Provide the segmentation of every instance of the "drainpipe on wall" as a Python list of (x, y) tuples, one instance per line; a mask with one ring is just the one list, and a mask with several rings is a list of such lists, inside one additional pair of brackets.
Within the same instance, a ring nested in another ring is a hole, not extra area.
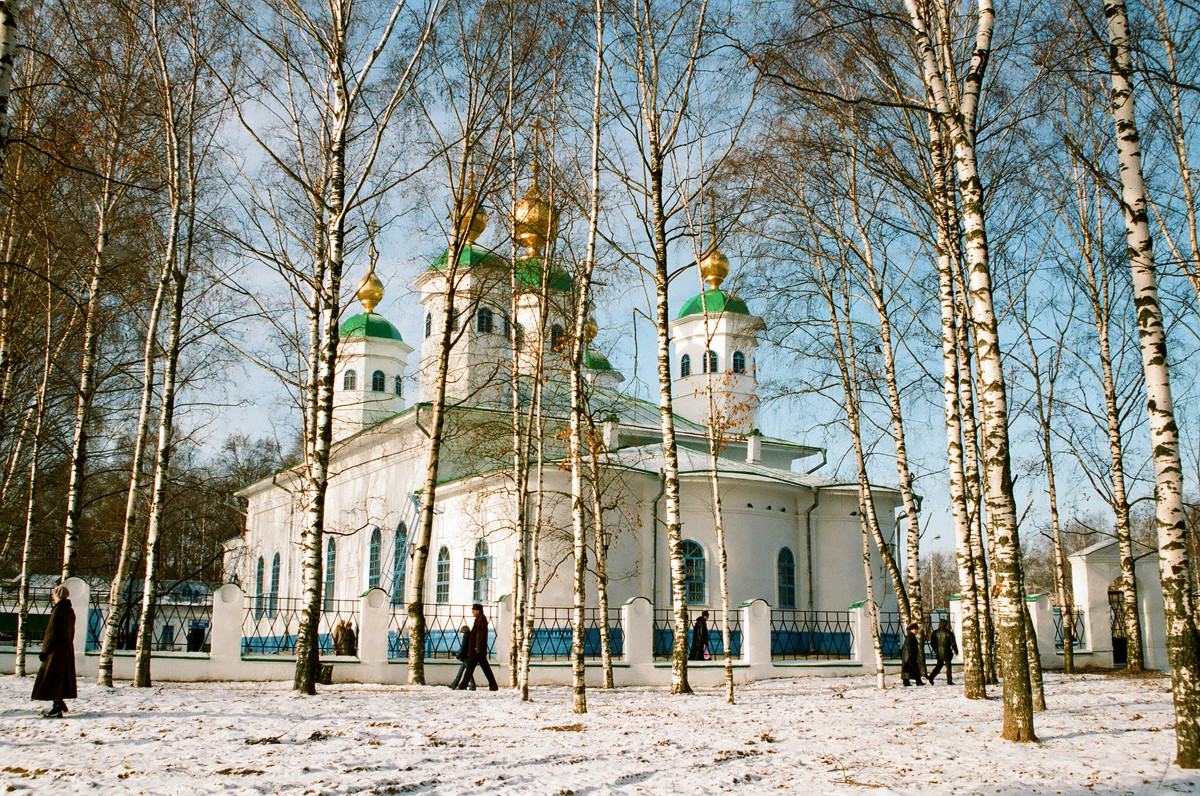
[(813, 573), (811, 512), (818, 507), (820, 502), (820, 487), (812, 487), (813, 495), (813, 502), (808, 508), (805, 515), (806, 531), (806, 554), (807, 576), (808, 606), (809, 610), (815, 610), (813, 604)]

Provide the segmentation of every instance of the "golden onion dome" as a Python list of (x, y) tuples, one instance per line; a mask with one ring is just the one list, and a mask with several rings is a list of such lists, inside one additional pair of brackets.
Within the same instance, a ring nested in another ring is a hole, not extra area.
[(729, 260), (713, 243), (701, 258), (699, 265), (701, 276), (711, 291), (718, 289), (729, 272)]
[(587, 343), (589, 343), (594, 339), (598, 332), (598, 326), (594, 318), (589, 317), (585, 324), (584, 333), (584, 338)]
[(485, 230), (488, 221), (489, 215), (474, 187), (476, 180), (475, 172), (471, 172), (463, 205), (464, 211), (469, 210), (470, 215), (460, 219), (456, 231), (469, 247)]
[(541, 193), (538, 181), (538, 166), (535, 160), (533, 167), (533, 181), (523, 198), (516, 205), (515, 225), (517, 241), (527, 248), (529, 257), (541, 256), (547, 242), (555, 235), (558, 221), (555, 210)]
[(372, 312), (382, 299), (384, 292), (384, 285), (375, 273), (374, 264), (374, 257), (368, 272), (359, 283), (356, 289), (356, 297), (368, 313)]

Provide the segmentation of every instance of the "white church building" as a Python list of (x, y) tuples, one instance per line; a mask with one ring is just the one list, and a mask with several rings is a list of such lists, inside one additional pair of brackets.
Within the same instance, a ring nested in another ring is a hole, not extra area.
[[(455, 331), (447, 389), (449, 406), (425, 590), (434, 658), (449, 651), (472, 602), (482, 602), (495, 620), (510, 616), (519, 533), (514, 520), (511, 407), (513, 346), (517, 347), (519, 395), (529, 399), (539, 353), (543, 359), (545, 449), (538, 532), (537, 626), (534, 655), (561, 660), (572, 597), (569, 484), (562, 433), (567, 422), (565, 341), (570, 322), (571, 278), (560, 270), (544, 275), (541, 253), (553, 230), (539, 223), (548, 207), (534, 184), (519, 209), (525, 222), (518, 237), (530, 251), (516, 263), (475, 243), (487, 219), (475, 217), (457, 271), (453, 308), (447, 303), (447, 254), (437, 259), (416, 280), (424, 317), (424, 338), (411, 346), (390, 321), (374, 311), (384, 291), (372, 268), (356, 293), (365, 310), (341, 323), (334, 401), (335, 429), (325, 516), (323, 647), (336, 621), (378, 588), (380, 610), (391, 611), (387, 648), (392, 661), (406, 657), (405, 595), (426, 462), (436, 362), (444, 313), (451, 312)], [(716, 412), (728, 435), (717, 462), (732, 609), (758, 603), (771, 617), (769, 644), (774, 658), (810, 659), (851, 658), (859, 634), (850, 607), (866, 598), (857, 485), (817, 475), (826, 458), (820, 448), (763, 434), (758, 430), (755, 361), (763, 321), (739, 297), (721, 287), (729, 262), (714, 248), (700, 264), (709, 289), (685, 302), (670, 326), (688, 611), (710, 610), (715, 649), (719, 647), (720, 588), (707, 437), (708, 384), (716, 384)], [(597, 456), (611, 613), (609, 622), (590, 617), (589, 656), (597, 652), (598, 627), (608, 625), (616, 654), (644, 643), (618, 615), (636, 601), (653, 618), (655, 656), (669, 646), (670, 570), (665, 526), (664, 459), (659, 407), (621, 392), (622, 377), (599, 351), (587, 352), (588, 406), (605, 451)], [(286, 652), (295, 635), (290, 623), (302, 592), (300, 549), (303, 518), (298, 471), (285, 469), (239, 491), (248, 503), (245, 534), (226, 544), (227, 579), (240, 584), (249, 606), (242, 642), (243, 655)], [(898, 492), (881, 486), (874, 495), (885, 535), (893, 538)], [(876, 563), (875, 599), (893, 607), (895, 602)], [(595, 560), (589, 560), (588, 609), (596, 607)], [(752, 631), (739, 625), (730, 644), (736, 653)], [(504, 621), (493, 622), (493, 633), (506, 640)], [(545, 324), (538, 323), (543, 297), (548, 301)]]

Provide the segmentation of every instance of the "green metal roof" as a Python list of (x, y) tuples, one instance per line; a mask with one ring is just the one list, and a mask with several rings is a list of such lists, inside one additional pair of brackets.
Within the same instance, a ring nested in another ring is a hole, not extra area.
[[(483, 265), (501, 266), (506, 264), (506, 259), (485, 248), (472, 244), (463, 249), (459, 258), (459, 268), (470, 268)], [(449, 249), (437, 257), (431, 265), (431, 270), (444, 270), (449, 260)]]
[(380, 315), (368, 312), (355, 315), (345, 320), (339, 328), (339, 338), (344, 339), (352, 337), (370, 337), (403, 341), (398, 329)]
[(603, 371), (611, 371), (612, 367), (607, 358), (598, 352), (589, 349), (585, 354), (584, 363), (585, 367), (592, 370)]
[[(483, 266), (501, 267), (508, 268), (508, 259), (490, 250), (472, 244), (464, 249), (459, 259), (459, 268), (466, 269)], [(515, 267), (518, 282), (527, 287), (536, 289), (542, 287), (542, 258), (531, 257), (517, 259)], [(549, 289), (563, 291), (571, 290), (572, 280), (564, 270), (555, 268), (551, 270), (549, 277)], [(445, 251), (432, 262), (430, 269), (436, 271), (445, 270), (449, 257), (449, 251)]]
[[(518, 281), (525, 286), (536, 289), (541, 287), (543, 271), (543, 260), (534, 256), (517, 260), (515, 268)], [(564, 291), (570, 291), (572, 287), (572, 281), (570, 277), (565, 271), (556, 268), (550, 270), (548, 287), (553, 290)]]
[(688, 300), (681, 309), (677, 317), (681, 318), (692, 315), (702, 314), (706, 311), (710, 313), (728, 312), (746, 315), (751, 314), (745, 302), (730, 292), (718, 289), (711, 289)]

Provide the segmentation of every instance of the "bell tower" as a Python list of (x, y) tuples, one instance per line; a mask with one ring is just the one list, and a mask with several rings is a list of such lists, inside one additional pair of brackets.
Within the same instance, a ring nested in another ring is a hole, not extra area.
[(346, 319), (339, 328), (338, 354), (335, 371), (333, 421), (333, 436), (335, 440), (347, 437), (399, 413), (405, 406), (405, 375), (408, 354), (414, 350), (403, 341), (397, 328), (374, 311), (384, 295), (383, 283), (374, 272), (377, 255), (372, 247), (370, 269), (357, 286), (356, 297), (366, 311)]
[(743, 300), (720, 286), (729, 272), (729, 259), (714, 245), (701, 258), (699, 268), (707, 290), (685, 302), (678, 316), (669, 326), (675, 351), (672, 362), (674, 407), (678, 414), (697, 423), (707, 423), (711, 405), (718, 430), (734, 434), (745, 434), (756, 428), (758, 403), (755, 358), (758, 332), (766, 327), (761, 318), (752, 314)]

